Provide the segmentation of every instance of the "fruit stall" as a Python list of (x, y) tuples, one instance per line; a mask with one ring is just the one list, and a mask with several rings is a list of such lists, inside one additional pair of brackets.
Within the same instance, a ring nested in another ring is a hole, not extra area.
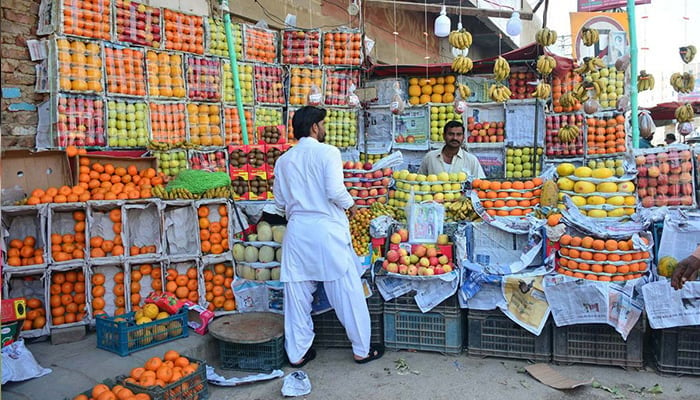
[[(697, 246), (700, 147), (683, 144), (641, 150), (633, 145), (633, 126), (652, 130), (646, 115), (630, 114), (631, 84), (643, 91), (654, 78), (645, 73), (637, 82), (625, 60), (591, 57), (579, 62), (549, 53), (557, 32), (539, 29), (534, 44), (481, 61), (458, 55), (453, 63), (422, 66), (368, 65), (362, 29), (269, 29), (239, 22), (232, 25), (234, 61), (229, 58), (224, 21), (128, 1), (102, 1), (89, 8), (57, 1), (49, 46), (51, 123), (49, 151), (3, 153), (2, 286), (4, 298), (24, 298), (27, 314), (16, 320), (18, 337), (35, 338), (77, 326), (96, 330), (98, 347), (122, 356), (188, 335), (190, 319), (260, 311), (282, 313), (283, 285), (279, 280), (285, 221), (274, 211), (274, 165), (295, 143), (291, 121), (296, 109), (309, 103), (326, 107), (326, 142), (342, 150), (344, 184), (360, 210), (349, 220), (353, 248), (362, 261), (373, 340), (390, 348), (550, 361), (641, 367), (646, 343), (651, 343), (659, 370), (700, 375), (700, 358), (680, 355), (698, 351), (700, 315), (687, 311), (672, 319), (663, 313), (671, 298), (679, 311), (684, 304), (667, 283), (673, 268)], [(169, 352), (90, 392), (132, 390), (158, 399), (163, 393), (143, 390), (159, 380), (167, 391), (206, 397), (202, 362)], [(427, 151), (443, 147), (442, 129), (451, 120), (465, 124), (465, 148), (478, 158), (487, 176), (478, 179), (463, 172), (420, 174), (417, 167)], [(351, 347), (321, 290), (313, 303), (318, 346)], [(687, 132), (695, 111), (681, 104), (675, 114), (680, 133)], [(449, 44), (462, 51), (471, 45), (471, 35), (464, 30), (450, 33)], [(672, 83), (679, 93), (690, 85), (681, 77)], [(79, 23), (78, 15), (91, 15), (92, 24)]]

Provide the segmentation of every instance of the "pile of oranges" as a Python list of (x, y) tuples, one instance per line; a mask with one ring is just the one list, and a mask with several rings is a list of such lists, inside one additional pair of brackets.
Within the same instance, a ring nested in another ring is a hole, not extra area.
[(14, 239), (10, 241), (7, 252), (7, 265), (16, 267), (43, 264), (45, 260), (43, 256), (44, 252), (44, 248), (36, 248), (36, 238), (33, 236), (28, 236), (23, 239)]
[(541, 178), (536, 178), (526, 181), (492, 181), (477, 179), (472, 182), (472, 187), (475, 191), (487, 213), (492, 216), (503, 216), (501, 217), (514, 216), (521, 217), (532, 212), (535, 205), (539, 204), (539, 197), (542, 191), (541, 189), (543, 182)]
[(206, 383), (201, 381), (199, 376), (191, 376), (199, 369), (199, 364), (181, 356), (176, 350), (170, 350), (165, 353), (163, 358), (155, 357), (148, 359), (142, 367), (136, 367), (131, 370), (129, 375), (124, 381), (125, 384), (130, 384), (144, 387), (155, 386), (165, 387), (167, 385), (181, 381), (182, 383), (165, 394), (166, 398), (173, 399), (183, 398), (184, 399), (199, 399), (198, 394), (203, 390)]
[(185, 274), (180, 274), (176, 268), (169, 268), (166, 273), (166, 280), (165, 291), (174, 294), (178, 299), (185, 300), (189, 300), (195, 303), (198, 303), (199, 296), (198, 291), (198, 277), (197, 268), (194, 266), (188, 268)]
[(46, 314), (43, 303), (40, 299), (36, 298), (29, 298), (26, 302), (27, 309), (26, 318), (23, 324), (22, 329), (23, 330), (42, 329), (46, 324)]
[(74, 397), (73, 400), (87, 400), (91, 399), (96, 400), (115, 400), (119, 399), (130, 400), (151, 400), (151, 397), (147, 394), (143, 393), (135, 394), (129, 389), (121, 385), (115, 385), (111, 388), (105, 384), (96, 384), (90, 391), (91, 398), (84, 394), (79, 395)]
[[(225, 251), (229, 250), (228, 235), (228, 226), (229, 222), (227, 209), (225, 205), (203, 205), (198, 208), (199, 226), (200, 230), (201, 250), (203, 254), (221, 254)], [(216, 214), (212, 213), (211, 210), (217, 210)]]
[(50, 295), (50, 302), (52, 321), (53, 326), (82, 321), (86, 314), (85, 278), (82, 271), (77, 269), (63, 272), (52, 272), (51, 276)]
[(165, 33), (165, 49), (174, 50), (199, 54), (204, 54), (203, 37), (204, 37), (203, 26), (203, 18), (200, 16), (188, 15), (168, 9), (164, 9), (163, 13)]
[[(225, 144), (234, 144), (239, 145), (243, 144), (242, 137), (242, 131), (239, 117), (238, 116), (238, 111), (236, 107), (224, 107), (224, 117), (225, 139)], [(252, 113), (252, 109), (245, 109), (244, 112), (248, 135), (249, 144), (252, 144), (254, 140), (254, 131)]]
[(111, 5), (109, 0), (84, 0), (80, 1), (63, 2), (63, 33), (70, 35), (84, 36), (97, 39), (110, 40)]
[(305, 68), (293, 67), (290, 72), (289, 105), (306, 105), (308, 95), (311, 90), (312, 84), (316, 86), (320, 92), (323, 87), (323, 83), (322, 70), (317, 68)]
[(149, 96), (153, 97), (178, 98), (184, 98), (186, 94), (184, 78), (182, 57), (177, 54), (148, 50), (146, 56), (146, 65), (148, 76), (148, 84)]
[(257, 61), (267, 63), (274, 63), (277, 57), (276, 33), (262, 29), (257, 28), (247, 25), (244, 32), (245, 56), (246, 61)]
[(598, 118), (592, 117), (586, 118), (587, 129), (588, 151), (588, 155), (599, 154), (608, 154), (622, 152), (626, 152), (625, 127), (624, 129), (625, 117), (621, 114)]
[(91, 236), (89, 241), (91, 258), (101, 258), (111, 256), (120, 256), (124, 255), (123, 241), (121, 236), (122, 228), (121, 210), (118, 207), (109, 211), (108, 214), (109, 218), (112, 223), (113, 239), (109, 240), (101, 236)]
[(165, 143), (174, 143), (186, 140), (186, 126), (185, 105), (180, 103), (150, 103), (150, 113), (152, 137), (154, 141)]
[(324, 34), (323, 49), (323, 63), (326, 65), (349, 65), (356, 66), (361, 64), (361, 55), (362, 41), (361, 34), (356, 32), (328, 32)]
[(51, 258), (56, 262), (61, 262), (76, 259), (85, 259), (86, 239), (85, 233), (86, 227), (86, 216), (84, 211), (75, 211), (71, 213), (75, 223), (72, 232), (62, 233), (52, 232), (50, 237), (51, 243)]
[[(597, 239), (590, 236), (581, 237), (564, 234), (559, 241), (560, 248), (557, 260), (557, 272), (578, 278), (601, 281), (621, 281), (639, 278), (647, 271), (650, 255), (649, 251), (641, 251), (635, 250), (632, 240)], [(641, 239), (648, 244), (646, 238)]]
[(422, 78), (413, 78), (409, 79), (408, 96), (409, 94), (409, 103), (413, 105), (431, 103), (451, 103), (454, 99), (454, 94), (456, 89), (455, 85), (456, 79), (452, 74), (444, 77)]
[(187, 105), (187, 114), (189, 122), (189, 126), (190, 142), (196, 145), (209, 146), (224, 146), (220, 125), (221, 120), (220, 113), (220, 107), (214, 104), (198, 103), (191, 103)]
[(210, 269), (206, 269), (203, 274), (205, 283), (206, 294), (205, 300), (209, 302), (208, 309), (211, 311), (219, 311), (217, 310), (231, 311), (235, 310), (236, 306), (233, 292), (231, 288), (234, 272), (233, 266), (219, 263), (215, 265)]
[(570, 112), (577, 111), (582, 108), (582, 104), (576, 99), (574, 107), (564, 107), (561, 105), (559, 100), (564, 93), (572, 90), (575, 84), (582, 81), (582, 76), (571, 71), (567, 71), (563, 76), (554, 75), (552, 81), (552, 104), (554, 113)]
[(56, 40), (58, 62), (59, 84), (59, 90), (64, 91), (87, 92), (97, 93), (103, 91), (102, 78), (102, 62), (100, 45), (94, 42), (82, 41), (78, 39), (69, 39), (61, 38)]
[(143, 297), (140, 291), (134, 292), (133, 289), (140, 288), (143, 290), (144, 285), (140, 284), (142, 279), (147, 281), (150, 277), (150, 288), (144, 291), (146, 294), (152, 291), (157, 294), (161, 293), (163, 288), (161, 268), (159, 264), (143, 264), (138, 266), (133, 266), (131, 273), (131, 284), (132, 292), (130, 297), (132, 310), (136, 311), (141, 308), (140, 304)]
[(118, 94), (136, 96), (146, 96), (146, 83), (144, 67), (144, 54), (142, 50), (125, 47), (117, 47), (105, 46), (105, 55), (107, 92), (111, 94)]
[[(104, 297), (106, 292), (106, 290), (104, 286), (106, 282), (104, 273), (94, 273), (91, 278), (92, 287), (91, 292), (93, 298), (91, 303), (93, 311), (92, 312), (94, 317), (107, 314), (105, 310), (106, 304)], [(115, 298), (114, 302), (115, 306), (115, 315), (120, 315), (126, 313), (125, 302), (123, 295), (121, 299)], [(115, 274), (114, 279), (115, 282), (120, 279), (123, 284), (123, 273), (119, 273)], [(118, 306), (118, 304), (123, 304), (122, 306)]]

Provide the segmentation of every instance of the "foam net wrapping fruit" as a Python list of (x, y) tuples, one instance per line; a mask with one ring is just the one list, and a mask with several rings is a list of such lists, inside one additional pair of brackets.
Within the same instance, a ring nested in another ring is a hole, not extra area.
[(358, 207), (368, 207), (377, 202), (387, 204), (389, 187), (393, 182), (391, 177), (393, 172), (391, 168), (375, 169), (372, 164), (368, 162), (364, 163), (360, 162), (347, 161), (343, 163), (344, 184)]
[(559, 250), (556, 256), (556, 271), (561, 274), (584, 279), (600, 281), (622, 281), (640, 278), (648, 272), (651, 261), (651, 248), (649, 239), (641, 237), (625, 240), (603, 239), (587, 236), (572, 234), (564, 234), (558, 242)]
[(412, 173), (407, 170), (394, 171), (392, 175), (395, 180), (395, 184), (396, 190), (392, 192), (393, 196), (389, 201), (390, 206), (405, 207), (411, 199), (412, 192), (414, 202), (429, 201), (435, 201), (441, 203), (445, 203), (445, 207), (449, 207), (453, 201), (458, 201), (462, 194), (463, 184), (466, 182), (467, 176), (464, 172), (456, 173), (444, 173), (427, 175)]
[(536, 86), (529, 83), (537, 81), (534, 72), (527, 72), (523, 71), (517, 72), (513, 71), (508, 78), (508, 86), (511, 91), (511, 99), (523, 99), (534, 98), (533, 93), (535, 92)]
[(214, 101), (220, 100), (221, 96), (221, 62), (217, 59), (192, 56), (186, 57), (188, 97), (193, 100)]
[(358, 70), (324, 69), (324, 104), (331, 106), (344, 106), (348, 105), (348, 96), (351, 85), (355, 84), (355, 87), (360, 87), (360, 74)]
[[(252, 105), (255, 100), (253, 78), (254, 64), (242, 63), (238, 62), (238, 72), (241, 91), (241, 100), (244, 105)], [(222, 63), (223, 65), (223, 99), (225, 103), (236, 104), (236, 99), (231, 65), (229, 61), (224, 60)]]
[(456, 113), (453, 104), (447, 105), (430, 105), (430, 138), (431, 142), (444, 142), (443, 132), (445, 124), (450, 121), (457, 121), (461, 123), (462, 119), (461, 115)]
[[(207, 41), (205, 51), (206, 55), (213, 55), (221, 57), (228, 57), (228, 46), (225, 31), (225, 27), (223, 22), (221, 19), (208, 17), (205, 21), (205, 28)], [(232, 32), (235, 42), (235, 47), (237, 51), (237, 59), (242, 58), (242, 42), (241, 29), (239, 24), (232, 24)]]
[(204, 54), (204, 49), (203, 42), (204, 38), (203, 19), (201, 16), (190, 15), (170, 10), (171, 9), (164, 9), (163, 14), (165, 34), (165, 49), (187, 52), (198, 54)]
[(326, 143), (341, 148), (355, 147), (357, 140), (357, 135), (358, 115), (357, 111), (348, 109), (340, 109), (328, 108), (324, 124), (326, 132)]
[(535, 206), (539, 204), (543, 181), (540, 177), (531, 180), (523, 181), (493, 181), (476, 179), (472, 183), (472, 187), (486, 212), (488, 214), (492, 216), (507, 217), (516, 217), (520, 218), (533, 212)]
[(254, 67), (254, 75), (255, 97), (257, 103), (266, 104), (285, 104), (284, 86), (284, 72), (283, 68), (279, 66), (261, 65), (256, 64)]
[[(284, 124), (283, 112), (281, 107), (266, 107), (256, 106), (255, 110), (254, 121), (254, 125), (255, 129), (261, 126), (267, 126), (280, 125)], [(249, 144), (253, 144), (251, 141)]]
[(340, 30), (336, 31), (328, 31), (323, 34), (323, 65), (329, 65), (359, 66), (362, 62), (362, 38), (361, 33), (357, 30)]
[(105, 45), (105, 71), (107, 90), (107, 94), (112, 94), (134, 96), (145, 96), (146, 92), (146, 84), (144, 58), (144, 54), (143, 50), (134, 48), (123, 47), (115, 45)]
[[(545, 151), (546, 156), (551, 157), (558, 158), (579, 157), (584, 155), (584, 115), (578, 114), (547, 114), (545, 117), (546, 124)], [(567, 132), (565, 136), (560, 135), (563, 129)], [(562, 138), (570, 140), (565, 142)]]
[(63, 94), (59, 94), (56, 98), (56, 115), (53, 127), (53, 143), (59, 147), (64, 147), (72, 145), (79, 146), (106, 146), (107, 142), (104, 124), (104, 119), (105, 105), (102, 99), (85, 96)]
[(62, 33), (69, 35), (82, 36), (96, 39), (111, 40), (111, 5), (109, 0), (96, 0), (92, 1), (70, 0), (63, 0), (54, 5), (59, 8), (62, 19)]
[(190, 168), (198, 170), (205, 170), (211, 172), (227, 172), (227, 152), (223, 150), (201, 151), (190, 150), (188, 156)]
[(318, 28), (313, 30), (282, 30), (282, 37), (281, 51), (282, 59), (282, 63), (286, 64), (307, 65), (321, 65), (321, 32)]
[(55, 52), (57, 60), (57, 72), (55, 76), (58, 78), (58, 90), (62, 92), (91, 93), (101, 93), (104, 89), (102, 73), (103, 69), (102, 52), (102, 47), (100, 43), (96, 42), (71, 38), (65, 38), (57, 37), (55, 41)]
[(148, 105), (143, 101), (120, 99), (109, 99), (107, 102), (107, 140), (109, 147), (146, 147), (149, 140), (149, 112)]
[(582, 77), (572, 71), (569, 71), (565, 73), (553, 75), (551, 87), (552, 93), (552, 109), (555, 113), (579, 111), (582, 107), (582, 106), (579, 100), (573, 98), (573, 105), (567, 104), (565, 105), (561, 104), (560, 99), (566, 92), (571, 92), (576, 84), (582, 82)]
[(219, 147), (224, 145), (224, 137), (221, 128), (221, 108), (218, 104), (200, 103), (190, 103), (186, 105), (187, 112), (188, 124), (188, 138), (189, 142), (195, 145), (207, 147)]
[[(557, 169), (558, 178), (557, 185), (561, 194), (568, 195), (581, 213), (593, 218), (626, 218), (635, 213), (637, 202), (635, 192), (636, 188), (633, 182), (634, 172), (629, 173), (614, 165), (621, 165), (615, 161), (600, 164), (596, 164), (594, 168), (586, 166), (576, 167), (572, 164), (566, 163), (558, 164)], [(620, 172), (622, 176), (617, 176)]]
[[(225, 145), (243, 145), (242, 134), (242, 129), (237, 107), (227, 107), (223, 107), (224, 119), (224, 123)], [(244, 113), (246, 122), (248, 139), (248, 143), (254, 143), (254, 132), (255, 132), (253, 124), (254, 112), (254, 108), (248, 107), (244, 109)]]
[(667, 148), (635, 149), (634, 154), (638, 173), (637, 178), (637, 193), (643, 207), (681, 206), (691, 207), (696, 204), (692, 159), (693, 155), (690, 148), (684, 145), (675, 145)]
[(291, 66), (289, 73), (289, 85), (288, 89), (289, 97), (289, 104), (292, 106), (300, 106), (307, 105), (309, 98), (309, 94), (316, 90), (315, 96), (316, 94), (319, 99), (323, 89), (323, 70), (319, 68), (301, 67)]
[[(488, 121), (478, 120), (473, 117), (468, 117), (466, 129), (468, 134), (467, 141), (470, 143), (497, 143), (505, 141), (505, 121), (501, 120)], [(442, 130), (440, 130), (440, 131), (442, 135)]]
[(161, 98), (184, 99), (186, 95), (183, 59), (181, 55), (172, 52), (162, 51), (147, 50), (146, 55), (146, 62), (148, 89), (149, 96), (153, 98)]
[(114, 3), (115, 18), (115, 37), (117, 41), (130, 43), (157, 48), (161, 48), (162, 38), (161, 15), (161, 9), (148, 6), (134, 1), (126, 0), (122, 1), (118, 1)]
[(587, 144), (587, 155), (599, 155), (621, 153), (626, 152), (627, 148), (625, 128), (625, 118), (623, 114), (617, 113), (605, 113), (600, 116), (586, 118)]
[(185, 103), (168, 102), (152, 102), (149, 104), (150, 112), (151, 134), (151, 141), (173, 144), (183, 142), (187, 139), (186, 119), (187, 119)]
[(277, 62), (278, 58), (277, 50), (278, 48), (278, 32), (246, 24), (243, 28), (244, 60), (252, 62), (273, 63)]
[(185, 150), (177, 149), (166, 151), (154, 151), (153, 154), (155, 156), (157, 163), (157, 171), (163, 174), (167, 177), (175, 177), (181, 171), (187, 168), (187, 154)]
[(539, 147), (508, 147), (506, 150), (506, 159), (505, 170), (506, 178), (511, 179), (532, 178), (540, 175), (542, 168), (542, 160), (544, 149)]

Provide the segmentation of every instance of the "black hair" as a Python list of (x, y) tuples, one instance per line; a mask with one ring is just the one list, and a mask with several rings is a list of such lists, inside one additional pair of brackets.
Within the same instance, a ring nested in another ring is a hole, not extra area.
[(292, 122), (292, 124), (294, 131), (294, 138), (299, 139), (309, 136), (313, 125), (322, 121), (325, 119), (327, 112), (325, 109), (312, 106), (305, 106), (295, 111)]
[(462, 129), (462, 133), (465, 133), (464, 125), (459, 121), (455, 120), (450, 120), (452, 121), (447, 122), (444, 127), (443, 134), (447, 133), (449, 129), (453, 128), (458, 127)]
[(674, 142), (677, 139), (675, 134), (671, 133), (667, 133), (665, 137), (665, 140), (672, 139)]

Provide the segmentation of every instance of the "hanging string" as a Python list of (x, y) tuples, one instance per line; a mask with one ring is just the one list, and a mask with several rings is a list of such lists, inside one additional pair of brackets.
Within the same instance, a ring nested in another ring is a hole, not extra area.
[(501, 55), (502, 53), (502, 48), (501, 50), (502, 42), (502, 33), (499, 32), (498, 37), (499, 38), (498, 43), (498, 54)]
[(398, 38), (397, 19), (396, 0), (393, 0), (393, 18), (394, 28), (393, 33), (394, 37), (395, 69), (395, 80), (398, 81), (398, 61), (399, 63), (398, 54)]
[(683, 17), (684, 23), (684, 38), (686, 44), (688, 41), (688, 25), (689, 21), (688, 12), (688, 4), (687, 0), (685, 0), (684, 3), (684, 13)]
[(427, 7), (427, 0), (424, 0), (424, 25), (425, 29), (423, 33), (425, 42), (425, 54), (424, 58), (425, 62), (425, 77), (428, 78), (429, 72), (428, 61), (430, 58), (428, 54), (428, 30)]

